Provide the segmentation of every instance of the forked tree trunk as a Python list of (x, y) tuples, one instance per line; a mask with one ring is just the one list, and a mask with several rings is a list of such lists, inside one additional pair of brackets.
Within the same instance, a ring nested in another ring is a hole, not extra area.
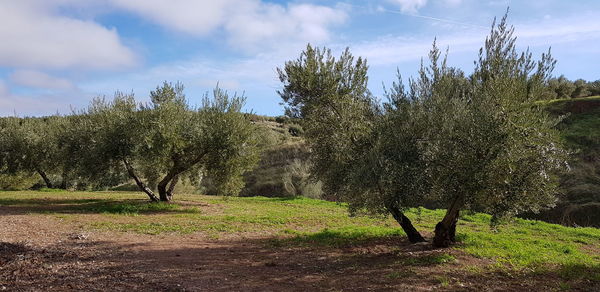
[(172, 200), (173, 196), (173, 191), (178, 180), (178, 175), (171, 172), (171, 173), (168, 174), (158, 183), (157, 188), (159, 193), (160, 201), (168, 202)]
[(129, 175), (133, 178), (136, 183), (136, 184), (140, 189), (142, 192), (146, 193), (153, 202), (157, 202), (160, 200), (159, 199), (153, 192), (150, 188), (148, 188), (136, 174), (133, 168), (127, 160), (128, 159), (123, 159), (124, 164), (127, 170)]
[(400, 225), (405, 233), (406, 233), (408, 238), (411, 243), (425, 242), (426, 241), (413, 225), (409, 218), (404, 215), (400, 210), (400, 209), (394, 206), (388, 206), (387, 208), (394, 218)]
[(447, 210), (446, 214), (442, 220), (436, 225), (435, 230), (435, 235), (432, 242), (434, 247), (447, 247), (457, 239), (455, 238), (456, 232), (456, 226), (459, 216), (461, 204), (461, 196), (456, 197), (451, 205)]
[(53, 185), (48, 177), (44, 171), (40, 169), (36, 169), (37, 173), (41, 176), (45, 183), (47, 188), (53, 188)]
[(179, 175), (200, 162), (204, 157), (208, 153), (206, 152), (201, 153), (192, 160), (185, 162), (180, 161), (178, 156), (173, 156), (172, 159), (173, 165), (165, 177), (158, 183), (157, 188), (159, 193), (160, 201), (168, 202), (173, 199), (173, 192), (177, 183), (179, 179)]

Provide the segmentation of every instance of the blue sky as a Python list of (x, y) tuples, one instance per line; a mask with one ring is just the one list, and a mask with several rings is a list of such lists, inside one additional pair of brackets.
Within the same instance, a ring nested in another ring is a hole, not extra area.
[(510, 6), (509, 23), (515, 26), (518, 46), (522, 49), (528, 47), (538, 56), (552, 46), (552, 53), (558, 61), (555, 75), (563, 74), (570, 79), (600, 80), (600, 1), (590, 0), (567, 1), (557, 0), (510, 1), (506, 0), (408, 0), (338, 1), (189, 0), (0, 0), (0, 40), (0, 115), (42, 115), (58, 113), (65, 114), (86, 106), (94, 96), (111, 96), (115, 91), (134, 92), (139, 101), (146, 101), (150, 91), (163, 81), (180, 81), (185, 84), (187, 97), (194, 103), (217, 84), (232, 92), (244, 93), (247, 98), (246, 109), (260, 114), (279, 115), (283, 111), (276, 91), (281, 87), (275, 71), (286, 61), (297, 57), (307, 43), (331, 48), (336, 53), (349, 46), (354, 55), (366, 57), (370, 66), (370, 88), (374, 94), (381, 96), (383, 83), (389, 85), (395, 78), (396, 68), (406, 78), (415, 73), (422, 57), (426, 55), (435, 37), (440, 46), (449, 49), (449, 63), (469, 72), (495, 16), (501, 17)]

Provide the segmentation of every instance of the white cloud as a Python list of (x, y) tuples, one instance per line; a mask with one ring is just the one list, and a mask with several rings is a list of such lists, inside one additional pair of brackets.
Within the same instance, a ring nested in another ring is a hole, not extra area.
[(4, 44), (0, 48), (0, 66), (38, 68), (76, 68), (99, 69), (112, 69), (134, 65), (136, 59), (134, 53), (128, 48), (122, 44), (115, 29), (108, 29), (94, 22), (77, 19), (58, 15), (55, 10), (61, 5), (76, 2), (65, 0), (46, 1), (32, 0), (22, 0), (18, 1), (0, 1), (0, 18), (2, 22), (0, 29), (0, 38)]
[[(600, 40), (600, 23), (590, 18), (578, 16), (560, 19), (549, 19), (528, 23), (515, 24), (515, 36), (517, 36), (517, 46), (529, 46), (545, 51), (548, 47), (568, 43), (579, 43), (583, 46), (573, 46), (570, 51), (586, 48), (585, 43), (595, 40)], [(414, 61), (426, 56), (430, 49), (435, 35), (431, 34), (427, 36), (409, 37), (400, 37), (394, 36), (380, 37), (371, 41), (362, 42), (352, 46), (352, 50), (355, 55), (366, 57), (371, 65), (395, 64), (408, 61)], [(463, 30), (452, 33), (447, 33), (437, 36), (437, 45), (444, 50), (449, 45), (449, 53), (475, 52), (482, 46), (489, 31), (485, 29), (479, 29), (475, 27), (469, 30)]]
[(247, 7), (239, 11), (244, 13), (237, 13), (227, 20), (225, 27), (231, 34), (231, 42), (240, 43), (246, 46), (253, 46), (267, 42), (272, 42), (274, 41), (279, 43), (283, 40), (293, 40), (305, 42), (319, 42), (327, 40), (330, 38), (329, 29), (331, 25), (343, 23), (347, 16), (344, 12), (327, 7), (306, 4), (294, 5), (289, 5), (287, 8), (280, 5), (259, 3), (257, 2), (248, 2)]
[(185, 0), (172, 0), (168, 1), (160, 0), (110, 0), (116, 7), (130, 11), (135, 13), (158, 24), (174, 30), (195, 35), (206, 35), (224, 23), (229, 14), (228, 10), (237, 5), (239, 1), (229, 0), (207, 1)]
[(419, 9), (423, 7), (427, 4), (427, 0), (387, 0), (390, 2), (395, 4), (399, 6), (402, 12), (412, 13), (416, 13)]
[(10, 76), (10, 80), (14, 83), (23, 86), (36, 88), (49, 89), (66, 90), (70, 90), (75, 89), (75, 86), (68, 80), (61, 78), (54, 77), (47, 74), (39, 71), (29, 70), (17, 70)]
[(343, 8), (333, 8), (324, 6), (308, 4), (288, 4), (287, 6), (255, 0), (234, 0), (212, 1), (178, 0), (171, 1), (151, 0), (110, 0), (118, 8), (127, 10), (155, 23), (177, 32), (198, 36), (205, 36), (222, 30), (227, 33), (227, 38), (232, 46), (239, 48), (250, 50), (271, 45), (285, 41), (319, 42), (329, 39), (331, 26), (343, 23), (347, 18), (347, 14)]
[(69, 110), (69, 104), (59, 96), (51, 96), (47, 95), (34, 97), (14, 94), (10, 90), (4, 81), (0, 79), (0, 116), (11, 116), (16, 115), (21, 116), (42, 115), (46, 115), (60, 110), (64, 113)]

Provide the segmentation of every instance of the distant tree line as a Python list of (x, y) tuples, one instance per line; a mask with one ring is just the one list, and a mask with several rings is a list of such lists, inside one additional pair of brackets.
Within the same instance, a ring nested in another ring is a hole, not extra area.
[(583, 79), (579, 79), (572, 81), (562, 75), (559, 77), (552, 78), (547, 81), (547, 86), (546, 90), (543, 95), (545, 99), (559, 99), (578, 98), (592, 96), (596, 96), (600, 95), (600, 79), (592, 82), (592, 81), (589, 82)]
[(202, 177), (209, 176), (218, 194), (237, 194), (243, 185), (242, 174), (257, 162), (257, 143), (256, 128), (241, 110), (245, 101), (244, 97), (232, 96), (217, 87), (211, 97), (205, 94), (199, 107), (191, 107), (183, 92), (183, 84), (166, 82), (150, 94), (150, 103), (137, 103), (132, 94), (116, 93), (113, 99), (97, 98), (84, 110), (65, 116), (53, 116), (37, 118), (8, 117), (0, 119), (0, 172), (8, 175), (27, 174), (38, 174), (48, 188), (61, 188), (98, 189), (116, 185), (132, 180), (153, 201), (172, 201), (175, 185), (183, 178), (195, 183)]

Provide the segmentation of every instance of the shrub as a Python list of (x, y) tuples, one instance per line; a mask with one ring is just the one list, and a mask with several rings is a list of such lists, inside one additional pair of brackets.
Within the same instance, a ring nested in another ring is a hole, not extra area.
[(299, 125), (295, 124), (291, 124), (288, 129), (288, 131), (292, 136), (296, 137), (301, 136), (304, 132), (303, 128)]

